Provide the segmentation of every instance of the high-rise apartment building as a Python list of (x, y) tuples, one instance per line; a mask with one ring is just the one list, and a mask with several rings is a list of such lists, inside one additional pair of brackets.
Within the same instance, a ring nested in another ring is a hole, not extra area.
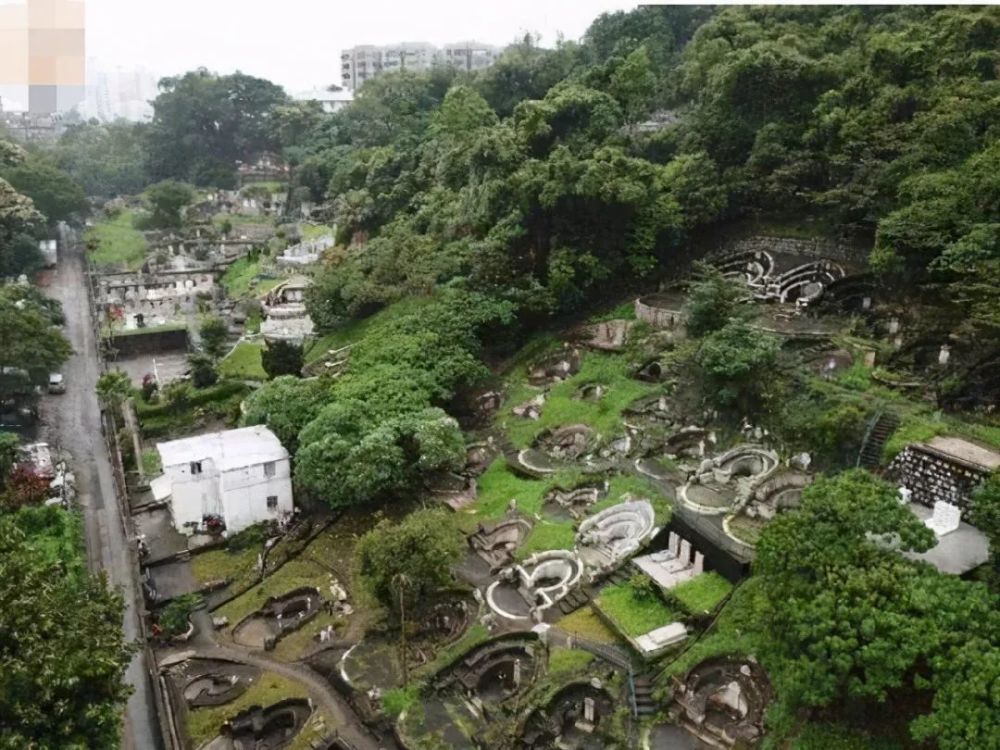
[(501, 54), (501, 48), (471, 41), (446, 45), (440, 49), (428, 43), (420, 42), (409, 42), (385, 46), (361, 45), (342, 52), (342, 82), (345, 87), (354, 90), (383, 72), (401, 70), (424, 71), (438, 65), (449, 66), (465, 71), (481, 70), (493, 64)]

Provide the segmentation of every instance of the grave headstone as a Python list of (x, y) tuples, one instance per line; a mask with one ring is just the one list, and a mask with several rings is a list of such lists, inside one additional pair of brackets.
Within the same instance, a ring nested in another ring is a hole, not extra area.
[(671, 531), (668, 536), (669, 550), (674, 557), (678, 557), (680, 541), (679, 535), (675, 532)]
[(959, 507), (951, 503), (944, 501), (935, 501), (932, 517), (924, 523), (932, 529), (937, 537), (941, 537), (958, 529), (961, 522), (961, 511)]
[(681, 539), (679, 559), (687, 566), (691, 560), (691, 543), (685, 539)]
[(695, 575), (700, 574), (704, 571), (704, 555), (701, 553), (696, 551), (694, 555), (694, 571)]

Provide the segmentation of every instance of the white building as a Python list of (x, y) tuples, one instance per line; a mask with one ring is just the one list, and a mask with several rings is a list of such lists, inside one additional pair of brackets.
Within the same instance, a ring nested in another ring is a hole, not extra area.
[(353, 101), (353, 95), (351, 91), (336, 85), (331, 85), (325, 88), (308, 90), (294, 94), (294, 98), (298, 101), (314, 101), (320, 104), (324, 113), (331, 114), (341, 110)]
[(426, 42), (406, 42), (384, 46), (361, 45), (342, 51), (342, 82), (345, 87), (354, 90), (383, 72), (403, 70), (426, 71), (436, 65), (453, 67), (463, 71), (473, 71), (485, 69), (496, 62), (502, 52), (502, 48), (474, 41), (467, 41), (446, 45), (440, 49)]
[(228, 536), (260, 522), (287, 518), (293, 511), (293, 502), (289, 455), (275, 435), (264, 426), (254, 426), (171, 441), (157, 444), (164, 474), (151, 482), (155, 500), (169, 502), (175, 527), (182, 533), (191, 534), (206, 528), (211, 519), (221, 520)]

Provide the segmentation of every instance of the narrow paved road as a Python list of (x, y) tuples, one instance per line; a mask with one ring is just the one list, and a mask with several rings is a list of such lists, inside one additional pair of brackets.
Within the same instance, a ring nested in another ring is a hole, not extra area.
[[(136, 640), (140, 635), (137, 607), (138, 586), (130, 561), (130, 541), (123, 531), (119, 508), (114, 494), (112, 472), (101, 435), (101, 420), (94, 389), (100, 373), (90, 315), (82, 249), (67, 242), (47, 292), (62, 303), (67, 321), (67, 335), (75, 352), (65, 367), (67, 391), (64, 395), (45, 398), (42, 409), (44, 423), (43, 430), (49, 443), (72, 454), (81, 507), (84, 511), (86, 544), (90, 571), (105, 571), (111, 583), (121, 588), (126, 606), (124, 632), (127, 640)], [(125, 678), (134, 689), (126, 709), (122, 746), (130, 750), (159, 750), (161, 743), (155, 705), (143, 654), (139, 652), (129, 667)]]
[(208, 659), (219, 659), (245, 663), (255, 666), (262, 670), (276, 673), (304, 685), (313, 699), (334, 723), (340, 736), (350, 742), (359, 750), (378, 750), (379, 744), (365, 728), (349, 705), (333, 690), (331, 686), (310, 668), (300, 663), (288, 663), (275, 660), (262, 653), (241, 648), (213, 645), (196, 647), (192, 650), (196, 656)]

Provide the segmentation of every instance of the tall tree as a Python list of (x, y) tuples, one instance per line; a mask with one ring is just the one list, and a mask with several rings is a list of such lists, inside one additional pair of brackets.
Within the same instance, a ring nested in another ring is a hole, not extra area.
[(231, 187), (235, 185), (236, 162), (250, 160), (261, 152), (277, 150), (281, 145), (275, 115), (276, 108), (289, 102), (282, 88), (265, 80), (239, 73), (221, 76), (202, 69), (181, 76), (160, 80), (160, 95), (153, 101), (154, 115), (148, 132), (147, 153), (152, 176), (160, 179), (171, 178), (208, 186)]
[(0, 615), (0, 746), (11, 748), (65, 748), (69, 750), (118, 747), (122, 710), (130, 690), (123, 677), (134, 650), (123, 641), (122, 622), (125, 607), (120, 595), (111, 590), (104, 579), (85, 574), (66, 574), (70, 567), (61, 560), (53, 561), (28, 541), (23, 532), (8, 521), (0, 519), (0, 598), (4, 603)]
[(72, 351), (70, 345), (61, 332), (53, 328), (44, 311), (34, 305), (13, 299), (11, 293), (0, 287), (0, 374), (0, 394), (12, 395), (31, 393), (35, 386), (47, 384), (50, 373), (58, 371), (69, 357)]

